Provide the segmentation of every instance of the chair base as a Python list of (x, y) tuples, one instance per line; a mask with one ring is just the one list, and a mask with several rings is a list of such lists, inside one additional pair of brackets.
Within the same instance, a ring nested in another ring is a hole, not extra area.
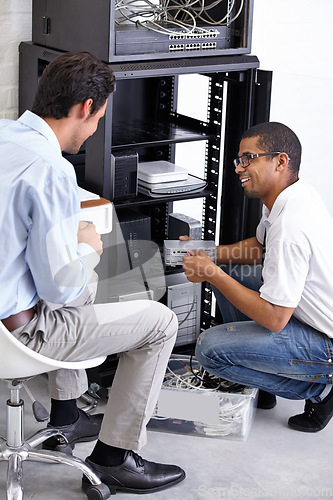
[(87, 477), (91, 484), (86, 493), (89, 500), (106, 500), (110, 498), (110, 490), (99, 478), (91, 468), (84, 461), (74, 456), (54, 451), (35, 449), (47, 439), (53, 436), (61, 434), (57, 429), (48, 428), (42, 429), (26, 440), (21, 435), (23, 427), (23, 400), (18, 400), (17, 405), (11, 401), (7, 401), (7, 438), (0, 437), (0, 461), (8, 461), (7, 476), (7, 500), (23, 500), (24, 491), (23, 484), (23, 462), (27, 460), (66, 464), (74, 467), (79, 470)]

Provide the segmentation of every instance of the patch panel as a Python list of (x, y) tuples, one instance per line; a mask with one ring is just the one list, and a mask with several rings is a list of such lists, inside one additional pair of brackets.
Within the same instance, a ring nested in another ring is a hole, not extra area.
[(200, 50), (201, 48), (201, 44), (199, 43), (189, 43), (191, 44), (186, 44), (185, 46), (185, 50), (187, 51), (191, 51)]
[(169, 45), (169, 52), (185, 51), (184, 50), (184, 44), (173, 44)]
[(186, 39), (196, 39), (200, 38), (200, 39), (204, 37), (203, 33), (199, 31), (193, 31), (195, 32), (187, 33), (186, 32), (186, 36), (185, 34)]
[[(170, 25), (168, 25), (169, 32), (165, 34), (161, 32), (150, 32), (148, 29), (149, 39), (146, 31), (138, 30), (135, 42), (135, 53), (141, 54), (152, 51), (156, 53), (167, 53), (169, 57), (175, 58), (185, 57), (197, 57), (201, 54), (206, 56), (210, 54), (218, 55), (223, 48), (226, 48), (230, 41), (230, 34), (226, 26), (212, 27), (202, 29), (198, 28), (192, 31), (184, 29), (177, 29)], [(128, 42), (124, 32), (120, 31), (117, 35), (118, 47), (122, 47), (125, 52), (129, 49)]]
[(216, 44), (217, 46), (216, 42), (205, 42), (201, 44), (201, 49), (204, 50), (216, 49)]
[(177, 32), (173, 34), (170, 34), (169, 36), (169, 40), (176, 40), (185, 39), (186, 35), (186, 32)]
[(214, 29), (212, 29), (208, 31), (210, 32), (204, 32), (200, 31), (189, 33), (186, 34), (186, 39), (193, 39), (197, 38), (204, 39), (211, 38), (215, 38), (219, 35), (219, 31)]
[(216, 42), (205, 42), (201, 43), (194, 43), (183, 45), (185, 44), (173, 44), (169, 45), (169, 52), (184, 51), (193, 51), (208, 50), (212, 50), (216, 49), (217, 45)]
[(209, 29), (211, 30), (200, 31), (196, 31), (189, 33), (185, 31), (181, 31), (173, 32), (175, 33), (169, 35), (169, 40), (175, 40), (194, 39), (198, 39), (217, 38), (219, 34), (219, 31), (215, 29)]

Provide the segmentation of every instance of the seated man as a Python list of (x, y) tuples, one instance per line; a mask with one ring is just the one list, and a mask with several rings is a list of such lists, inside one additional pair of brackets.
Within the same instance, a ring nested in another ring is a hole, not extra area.
[(292, 399), (305, 399), (304, 413), (291, 417), (287, 423), (293, 429), (306, 432), (317, 432), (325, 427), (333, 415), (333, 392), (332, 388), (333, 368), (332, 358), (333, 344), (333, 262), (331, 254), (333, 247), (333, 220), (317, 193), (298, 177), (301, 155), (301, 145), (295, 133), (283, 124), (268, 122), (253, 127), (244, 133), (240, 142), (239, 155), (234, 161), (235, 169), (246, 195), (251, 198), (260, 198), (263, 203), (263, 214), (257, 229), (256, 236), (232, 245), (219, 246), (217, 251), (218, 263), (251, 264), (260, 262), (264, 245), (266, 249), (260, 286), (254, 279), (249, 288), (214, 264), (204, 252), (192, 252), (184, 258), (183, 268), (188, 279), (193, 282), (209, 281), (218, 291), (217, 296), (223, 315), (227, 301), (243, 315), (253, 321), (237, 321), (220, 325), (203, 332), (198, 338), (196, 356), (201, 365), (210, 372), (225, 379), (261, 389), (270, 394)]
[[(158, 464), (144, 460), (136, 452), (146, 443), (146, 426), (154, 409), (178, 328), (176, 315), (162, 304), (151, 301), (132, 301), (130, 309), (126, 303), (93, 304), (95, 289), (89, 285), (102, 251), (102, 241), (93, 224), (79, 222), (80, 201), (74, 168), (62, 155), (62, 151), (77, 153), (84, 141), (95, 132), (100, 118), (104, 115), (109, 95), (114, 89), (115, 79), (110, 67), (88, 53), (65, 53), (53, 60), (45, 69), (40, 79), (32, 111), (27, 111), (16, 121), (0, 120), (0, 197), (2, 201), (0, 216), (1, 239), (0, 256), (0, 288), (5, 291), (0, 298), (0, 319), (16, 338), (33, 350), (52, 358), (67, 361), (77, 361), (115, 353), (121, 353), (104, 418), (100, 415), (89, 416), (77, 408), (75, 400), (87, 390), (87, 379), (85, 371), (60, 370), (49, 374), (51, 401), (50, 424), (62, 430), (73, 449), (75, 442), (98, 440), (87, 462), (111, 491), (122, 490), (137, 493), (149, 493), (169, 487), (184, 479), (186, 473), (178, 466)], [(50, 449), (61, 448), (61, 443), (53, 439), (44, 444)]]

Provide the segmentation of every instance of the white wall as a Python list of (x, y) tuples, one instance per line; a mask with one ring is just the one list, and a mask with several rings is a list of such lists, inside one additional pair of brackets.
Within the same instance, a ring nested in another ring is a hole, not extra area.
[(20, 41), (27, 40), (31, 40), (31, 0), (0, 0), (0, 118), (17, 118), (18, 110), (18, 64), (19, 60), (18, 47)]
[[(274, 71), (271, 112), (271, 120), (284, 122), (297, 133), (302, 143), (304, 153), (300, 176), (310, 181), (319, 189), (333, 215), (333, 198), (330, 193), (333, 176), (333, 163), (331, 151), (333, 112), (333, 66), (332, 62), (333, 38), (330, 24), (333, 17), (333, 0), (254, 0), (254, 19), (252, 53), (259, 57), (261, 68)], [(18, 47), (20, 40), (31, 40), (31, 0), (0, 0), (0, 118), (16, 118), (18, 97)]]
[(254, 0), (254, 17), (252, 53), (258, 55), (261, 69), (273, 70), (273, 82), (270, 120), (283, 122), (294, 130), (301, 141), (303, 148), (303, 157), (300, 174), (302, 178), (312, 183), (320, 192), (333, 215), (333, 197), (331, 193), (331, 185), (333, 181), (333, 158), (331, 154), (333, 126), (333, 38), (330, 23), (333, 18), (333, 0)]

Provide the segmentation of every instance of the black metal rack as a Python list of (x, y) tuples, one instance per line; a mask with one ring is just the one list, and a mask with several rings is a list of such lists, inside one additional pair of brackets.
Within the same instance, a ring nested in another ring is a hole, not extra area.
[[(158, 61), (119, 63), (110, 64), (117, 79), (116, 92), (110, 96), (105, 116), (101, 121), (95, 134), (89, 138), (80, 154), (69, 158), (77, 169), (80, 165), (84, 170), (84, 175), (78, 177), (83, 186), (108, 199), (111, 193), (111, 152), (125, 147), (134, 148), (138, 153), (141, 161), (158, 160), (174, 161), (176, 145), (182, 142), (205, 141), (205, 152), (204, 178), (208, 188), (196, 194), (187, 193), (155, 199), (139, 194), (136, 199), (115, 201), (116, 210), (121, 211), (129, 207), (150, 216), (152, 220), (152, 238), (160, 245), (166, 237), (168, 215), (172, 210), (172, 203), (179, 199), (203, 198), (202, 235), (203, 239), (214, 240), (218, 234), (220, 243), (227, 243), (253, 235), (260, 216), (260, 204), (255, 200), (246, 200), (232, 168), (232, 159), (238, 153), (238, 142), (242, 132), (255, 123), (268, 120), (270, 97), (271, 73), (259, 70), (259, 61), (255, 55), (234, 55), (162, 60)], [(39, 77), (44, 67), (61, 52), (28, 42), (20, 44), (20, 76), (19, 95), (20, 113), (31, 107)], [(207, 120), (198, 120), (177, 112), (177, 102), (179, 78), (186, 74), (199, 74), (208, 79)], [(211, 325), (211, 288), (205, 284), (202, 291), (202, 306), (201, 326), (204, 330)], [(221, 216), (216, 212), (221, 198)], [(219, 183), (223, 188), (219, 192)]]

